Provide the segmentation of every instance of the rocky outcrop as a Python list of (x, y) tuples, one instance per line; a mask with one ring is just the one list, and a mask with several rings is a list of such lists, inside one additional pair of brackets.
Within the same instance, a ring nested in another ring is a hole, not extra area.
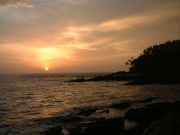
[(142, 135), (180, 135), (180, 107), (176, 108), (175, 110), (170, 113), (169, 113), (158, 120), (153, 122), (144, 132)]
[(100, 120), (88, 123), (82, 123), (75, 128), (71, 129), (69, 133), (71, 134), (69, 135), (108, 135), (123, 134), (124, 132), (124, 119), (122, 118), (114, 118), (112, 119), (108, 119)]
[[(152, 100), (146, 99), (139, 101), (143, 104), (145, 101), (145, 105), (140, 107), (134, 106), (131, 103), (127, 102), (116, 103), (112, 105), (108, 106), (110, 107), (105, 109), (98, 110), (98, 108), (86, 109), (81, 112), (76, 115), (78, 115), (89, 118), (91, 116), (95, 113), (110, 113), (111, 108), (112, 109), (121, 110), (126, 110), (124, 116), (120, 116), (112, 118), (103, 118), (89, 119), (89, 121), (84, 122), (81, 120), (77, 119), (77, 121), (73, 119), (72, 123), (77, 122), (74, 126), (69, 126), (66, 130), (68, 131), (66, 135), (121, 135), (179, 135), (180, 133), (180, 106), (179, 102), (167, 102), (151, 103)], [(45, 132), (45, 135), (63, 135), (63, 130), (60, 125), (59, 127), (49, 129), (49, 130)], [(103, 111), (106, 110), (105, 112)], [(129, 127), (127, 126), (130, 125)]]

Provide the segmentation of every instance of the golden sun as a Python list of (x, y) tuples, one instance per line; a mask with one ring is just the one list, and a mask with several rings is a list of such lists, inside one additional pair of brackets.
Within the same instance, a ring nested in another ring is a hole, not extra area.
[[(71, 56), (71, 51), (69, 51), (69, 50), (62, 47), (60, 49), (60, 47), (58, 48), (36, 48), (35, 50), (36, 64), (40, 66), (37, 67), (39, 67), (45, 71), (47, 72), (51, 69), (52, 71), (51, 67), (61, 67), (65, 65), (70, 58), (73, 58), (69, 56)], [(58, 62), (61, 60), (61, 63)]]
[(47, 67), (45, 67), (44, 70), (47, 71), (50, 69)]

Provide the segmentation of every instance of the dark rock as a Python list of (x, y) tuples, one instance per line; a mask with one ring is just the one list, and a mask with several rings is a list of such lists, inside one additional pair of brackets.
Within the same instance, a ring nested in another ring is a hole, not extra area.
[(60, 127), (55, 127), (51, 128), (46, 131), (45, 130), (45, 135), (63, 135), (62, 130), (63, 129), (59, 126)]
[(142, 134), (145, 135), (180, 135), (180, 107), (179, 107), (175, 109), (171, 112), (166, 115), (160, 119), (154, 122), (147, 128), (146, 129), (144, 133)]
[(93, 81), (125, 81), (129, 80), (127, 81), (137, 78), (137, 75), (133, 74), (123, 71), (118, 71), (120, 72), (110, 73), (112, 74), (100, 75), (90, 78), (85, 79), (87, 78), (80, 78), (72, 80), (66, 81), (69, 82), (78, 82)]
[(79, 121), (81, 118), (77, 116), (66, 116), (66, 118), (60, 120), (63, 122), (68, 122)]
[(83, 133), (83, 135), (113, 135), (120, 134), (124, 132), (124, 119), (122, 118), (113, 118), (115, 119), (111, 119), (95, 122), (88, 125), (87, 126)]
[(111, 107), (117, 109), (126, 109), (127, 108), (132, 104), (128, 102), (124, 102), (120, 103), (112, 104)]
[(69, 82), (84, 82), (86, 80), (83, 78), (79, 78), (77, 79), (76, 79), (68, 81)]
[(154, 119), (163, 115), (164, 115), (179, 105), (176, 103), (164, 102), (160, 102), (162, 103), (155, 103), (147, 105), (143, 108), (134, 109), (130, 109), (130, 110), (126, 112), (125, 117), (129, 119), (136, 120), (141, 120)]
[(69, 129), (69, 135), (81, 135), (83, 130), (83, 128), (81, 127), (75, 127), (71, 129)]
[(145, 128), (145, 126), (137, 126), (137, 127), (130, 129), (126, 130), (124, 135), (141, 135), (142, 131), (143, 132)]
[[(161, 102), (159, 103), (154, 103), (143, 106), (145, 107), (139, 108), (132, 108), (128, 110), (125, 114), (124, 118), (109, 118), (111, 119), (100, 118), (88, 120), (88, 122), (81, 121), (78, 116), (69, 116), (64, 119), (64, 122), (71, 123), (75, 122), (73, 125), (73, 127), (71, 126), (67, 128), (69, 133), (69, 135), (139, 135), (143, 133), (144, 133), (144, 135), (178, 135), (180, 131), (180, 114), (180, 102)], [(56, 127), (50, 129), (45, 132), (45, 135), (63, 135), (61, 127)], [(77, 115), (85, 115), (89, 116), (90, 115), (98, 109), (92, 108), (87, 108), (83, 110)], [(118, 109), (125, 108), (129, 107), (131, 104), (127, 102), (123, 102), (123, 103), (111, 105)], [(127, 121), (136, 123), (132, 126), (129, 126), (129, 128), (126, 128), (126, 124), (125, 124)], [(101, 113), (106, 112), (108, 113), (109, 109), (105, 108)], [(151, 101), (150, 99), (146, 99), (142, 102), (147, 102)]]
[(151, 97), (144, 99), (139, 101), (139, 102), (144, 103), (152, 102), (155, 98), (156, 97)]
[(106, 109), (98, 111), (100, 113), (109, 113), (111, 111), (109, 109)]
[(11, 125), (5, 124), (0, 124), (0, 128), (5, 128), (10, 126)]
[(88, 116), (95, 112), (97, 109), (93, 108), (87, 108), (89, 109), (80, 110), (82, 111), (77, 114), (80, 115)]
[(78, 127), (74, 129), (71, 129), (69, 133), (71, 134), (69, 135), (117, 135), (123, 133), (124, 133), (124, 119), (122, 118), (112, 118), (114, 119), (109, 119), (101, 120), (89, 123), (83, 124), (83, 126)]
[(129, 120), (133, 120), (137, 122), (138, 123), (136, 127), (133, 128), (126, 131), (126, 134), (129, 135), (137, 135), (142, 133), (152, 122), (157, 120), (164, 116), (179, 106), (177, 103), (162, 102), (160, 103), (155, 103), (147, 105), (143, 108), (134, 109), (130, 109), (130, 110), (126, 112), (125, 117), (125, 118)]

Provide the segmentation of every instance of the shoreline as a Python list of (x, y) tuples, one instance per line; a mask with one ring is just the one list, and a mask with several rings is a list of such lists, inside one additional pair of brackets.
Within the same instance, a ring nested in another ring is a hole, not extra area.
[[(154, 98), (150, 97), (137, 102), (136, 105), (130, 101), (126, 101), (118, 103), (114, 103), (108, 106), (101, 107), (97, 108), (87, 108), (83, 110), (82, 110), (75, 115), (73, 116), (67, 116), (64, 121), (66, 123), (60, 125), (56, 127), (51, 128), (46, 131), (42, 132), (42, 135), (97, 135), (101, 134), (106, 135), (114, 135), (118, 134), (125, 135), (137, 135), (141, 134), (146, 135), (154, 135), (148, 133), (152, 130), (148, 128), (154, 128), (152, 124), (155, 123), (161, 122), (161, 118), (163, 122), (163, 120), (168, 118), (168, 121), (172, 121), (171, 119), (174, 119), (174, 117), (177, 117), (177, 113), (173, 117), (174, 112), (180, 112), (180, 101), (168, 102), (162, 101), (156, 102)], [(175, 131), (174, 129), (167, 129), (170, 131), (175, 132), (179, 132), (179, 130)], [(161, 128), (161, 124), (154, 129), (154, 133), (155, 132), (157, 128)], [(171, 123), (170, 128), (174, 123), (172, 122)], [(179, 119), (176, 123), (180, 122)], [(169, 135), (171, 134), (166, 134)]]
[(177, 78), (172, 78), (172, 76), (168, 77), (163, 77), (167, 75), (165, 74), (161, 76), (152, 76), (149, 74), (137, 74), (124, 71), (119, 71), (114, 73), (103, 75), (99, 75), (88, 78), (82, 76), (75, 79), (69, 80), (64, 82), (83, 82), (100, 81), (127, 81), (126, 85), (135, 85), (152, 84), (180, 84), (180, 80)]

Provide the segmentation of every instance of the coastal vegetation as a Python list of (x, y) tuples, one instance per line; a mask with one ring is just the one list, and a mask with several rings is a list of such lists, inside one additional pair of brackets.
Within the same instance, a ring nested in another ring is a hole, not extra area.
[(137, 58), (132, 58), (127, 61), (126, 64), (129, 65), (129, 72), (121, 71), (114, 73), (101, 76), (98, 76), (86, 79), (84, 78), (80, 78), (73, 80), (71, 80), (71, 82), (75, 82), (94, 81), (110, 81), (114, 80), (119, 81), (129, 81), (128, 85), (129, 84), (134, 84), (155, 83), (178, 83), (180, 79), (180, 60), (179, 62), (180, 54), (180, 40), (172, 40), (174, 41), (170, 41), (157, 45), (153, 45), (145, 49), (144, 50)]
[(174, 82), (179, 80), (180, 76), (180, 61), (178, 60), (180, 57), (180, 40), (175, 40), (171, 41), (168, 41), (168, 42), (157, 45), (155, 45), (151, 46), (144, 50), (142, 54), (140, 54), (140, 56), (135, 59), (131, 59), (126, 63), (130, 65), (129, 72), (129, 73), (134, 74), (138, 74), (143, 76), (143, 79), (151, 81), (164, 82)]

